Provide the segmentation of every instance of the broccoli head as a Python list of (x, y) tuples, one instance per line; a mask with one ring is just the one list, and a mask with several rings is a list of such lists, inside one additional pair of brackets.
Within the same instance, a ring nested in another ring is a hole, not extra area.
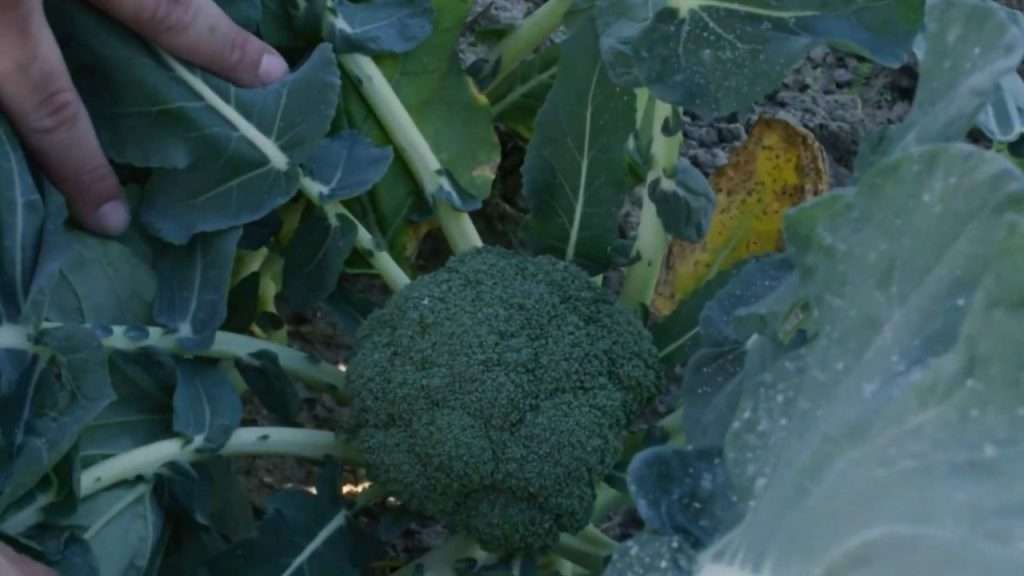
[(353, 402), (353, 441), (366, 457), (369, 475), (411, 507), (479, 540), (488, 550), (505, 552), (542, 549), (555, 542), (560, 532), (576, 532), (588, 524), (596, 485), (616, 462), (626, 427), (656, 395), (662, 379), (652, 338), (641, 322), (574, 266), (547, 256), (533, 257), (497, 248), (483, 248), (452, 258), (443, 268), (414, 282), (368, 318), (361, 330), (346, 374)]

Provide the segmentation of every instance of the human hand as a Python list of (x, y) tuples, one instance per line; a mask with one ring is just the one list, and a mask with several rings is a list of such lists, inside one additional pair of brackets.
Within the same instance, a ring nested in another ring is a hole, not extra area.
[(50, 569), (27, 558), (17, 553), (13, 550), (0, 542), (0, 575), (7, 576), (54, 576), (54, 572)]
[[(73, 85), (58, 45), (46, 20), (42, 0), (0, 0), (0, 111), (4, 112), (21, 138), (29, 154), (50, 180), (66, 197), (72, 217), (88, 229), (100, 234), (119, 235), (130, 223), (130, 214), (115, 173), (105, 157), (85, 108)], [(241, 87), (258, 87), (273, 83), (287, 74), (288, 65), (275, 50), (234, 23), (213, 0), (88, 0), (96, 7), (171, 54), (193, 63)]]

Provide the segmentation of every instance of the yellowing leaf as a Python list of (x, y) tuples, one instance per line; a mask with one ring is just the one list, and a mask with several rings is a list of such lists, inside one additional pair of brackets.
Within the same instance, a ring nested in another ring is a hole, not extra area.
[(782, 250), (782, 218), (788, 209), (827, 190), (828, 172), (824, 151), (812, 134), (783, 120), (764, 118), (756, 122), (747, 141), (735, 151), (729, 163), (711, 176), (711, 183), (718, 202), (704, 241), (695, 244), (676, 239), (672, 240), (652, 306), (655, 316), (662, 317), (670, 314), (678, 304), (716, 274), (752, 257)]

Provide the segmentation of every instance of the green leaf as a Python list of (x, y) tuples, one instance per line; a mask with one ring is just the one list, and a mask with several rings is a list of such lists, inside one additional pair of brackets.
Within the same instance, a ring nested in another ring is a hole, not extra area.
[(674, 180), (662, 178), (651, 182), (648, 190), (649, 197), (656, 206), (659, 218), (666, 230), (671, 236), (693, 243), (699, 242), (706, 235), (715, 206), (715, 194), (705, 176), (686, 159), (679, 159)]
[(660, 446), (647, 449), (636, 455), (630, 463), (628, 471), (628, 485), (646, 529), (656, 533), (681, 535), (693, 550), (700, 550), (730, 530), (742, 519), (743, 511), (731, 490), (729, 476), (720, 449), (694, 449), (672, 446)]
[(299, 228), (285, 251), (283, 295), (291, 310), (305, 312), (325, 300), (336, 288), (346, 260), (354, 247), (357, 231), (356, 227), (350, 218), (330, 216), (317, 206), (304, 212)]
[(20, 376), (10, 379), (6, 373), (0, 379), (4, 386), (0, 393), (0, 414), (4, 415), (0, 434), (0, 511), (31, 489), (69, 451), (83, 429), (115, 399), (110, 381), (106, 357), (99, 342), (89, 330), (79, 327), (63, 327), (41, 331), (37, 337), (37, 345), (53, 354), (49, 362), (38, 358), (21, 362)]
[(260, 351), (246, 358), (237, 360), (235, 364), (246, 384), (260, 402), (269, 412), (287, 423), (293, 423), (299, 414), (301, 407), (298, 391), (290, 378), (283, 370), (276, 355), (268, 351)]
[[(1024, 562), (1024, 550), (1003, 537), (1017, 530), (1014, 511), (1024, 504), (1018, 481), (1024, 470), (1024, 443), (1019, 434), (1024, 395), (1020, 385), (1022, 336), (1024, 277), (1017, 263), (1024, 246), (1024, 175), (999, 156), (958, 144), (915, 149), (882, 161), (860, 176), (856, 190), (834, 192), (792, 212), (786, 223), (787, 243), (799, 276), (794, 300), (810, 308), (811, 342), (793, 351), (778, 350), (740, 378), (742, 395), (726, 444), (726, 460), (740, 495), (752, 507), (741, 525), (706, 554), (703, 562), (720, 570), (737, 569), (736, 558), (744, 558), (746, 572), (896, 574), (1014, 574)], [(749, 354), (772, 344), (774, 329), (751, 341)]]
[(151, 484), (146, 481), (116, 486), (82, 500), (71, 511), (57, 511), (47, 514), (44, 526), (48, 529), (70, 531), (87, 546), (95, 563), (97, 576), (122, 576), (128, 574), (146, 574), (147, 568), (157, 555), (164, 529), (164, 514), (154, 497)]
[(1018, 65), (1024, 57), (1024, 32), (1017, 24), (1016, 16), (985, 1), (971, 0), (952, 1), (944, 0), (929, 7), (924, 38), (928, 48), (921, 63), (915, 99), (910, 113), (901, 124), (881, 131), (863, 142), (856, 166), (861, 170), (889, 155), (923, 145), (962, 140), (981, 112), (990, 102), (1001, 79), (1016, 71)]
[(430, 0), (379, 0), (372, 2), (355, 3), (344, 0), (338, 0), (333, 8), (334, 12), (329, 20), (327, 38), (340, 53), (359, 52), (372, 55), (385, 54), (399, 54), (410, 51), (430, 37), (433, 27), (434, 10)]
[(257, 31), (262, 19), (262, 6), (260, 0), (216, 0), (217, 3), (234, 22), (243, 28), (251, 32)]
[(260, 314), (259, 306), (260, 274), (257, 270), (242, 279), (230, 290), (228, 297), (228, 304), (227, 317), (222, 327), (224, 331), (239, 333), (247, 333)]
[(319, 196), (320, 201), (325, 203), (352, 199), (367, 192), (385, 176), (395, 155), (390, 147), (376, 147), (369, 139), (357, 132), (346, 130), (323, 142), (304, 164), (307, 176), (322, 186)]
[(366, 552), (357, 548), (354, 533), (356, 528), (350, 517), (350, 512), (341, 504), (337, 488), (340, 478), (336, 473), (322, 472), (318, 483), (317, 495), (312, 495), (304, 490), (292, 489), (277, 492), (268, 499), (266, 514), (256, 534), (251, 538), (240, 541), (215, 558), (209, 565), (213, 574), (230, 574), (243, 573), (255, 576), (278, 576), (282, 574), (302, 574), (312, 576), (355, 576), (360, 574), (361, 558)]
[(173, 409), (172, 400), (176, 378), (176, 370), (170, 359), (147, 352), (128, 353), (116, 352), (109, 355), (110, 376), (116, 399), (83, 429), (76, 444), (76, 463), (78, 468), (83, 469), (105, 459), (157, 441), (173, 437), (172, 419)]
[(144, 237), (136, 225), (127, 234), (117, 239), (106, 238), (79, 231), (69, 231), (69, 253), (62, 263), (48, 303), (47, 319), (59, 322), (82, 322), (100, 325), (123, 324), (146, 325), (152, 323), (152, 308), (157, 289), (157, 278), (153, 268), (154, 257), (151, 242)]
[(41, 243), (41, 232), (45, 217), (45, 207), (34, 177), (30, 171), (17, 137), (5, 119), (0, 115), (0, 323), (18, 322), (26, 305)]
[(226, 373), (218, 364), (199, 360), (177, 360), (178, 377), (173, 400), (173, 426), (175, 432), (192, 440), (200, 452), (216, 452), (224, 445), (240, 424), (242, 412), (241, 401)]
[(263, 15), (260, 28), (264, 40), (277, 48), (287, 50), (303, 50), (323, 40), (324, 21), (327, 16), (327, 0), (261, 0)]
[(158, 289), (153, 309), (153, 317), (162, 325), (176, 332), (179, 344), (185, 348), (196, 350), (209, 348), (216, 332), (227, 318), (227, 300), (237, 244), (241, 234), (240, 227), (230, 230), (197, 236), (184, 247), (166, 246), (157, 264)]
[[(454, 182), (470, 197), (483, 199), (489, 196), (500, 158), (500, 148), (486, 103), (474, 89), (471, 81), (462, 69), (457, 54), (458, 41), (472, 3), (468, 0), (435, 1), (434, 34), (415, 49), (401, 56), (379, 56), (375, 60)], [(371, 194), (374, 215), (382, 236), (389, 242), (394, 241), (415, 208), (423, 209), (423, 193), (404, 162), (393, 162), (389, 172)], [(382, 145), (391, 145), (390, 140), (354, 84), (348, 81), (343, 87), (346, 123)]]
[(561, 47), (556, 44), (552, 44), (530, 59), (525, 61), (499, 83), (487, 88), (486, 95), (490, 102), (493, 115), (498, 123), (514, 131), (525, 140), (533, 137), (537, 117), (554, 83), (557, 74)]
[(339, 74), (334, 56), (326, 43), (315, 50), (306, 62), (286, 79), (263, 89), (241, 89), (159, 51), (81, 2), (69, 2), (49, 11), (50, 21), (62, 43), (77, 85), (86, 101), (105, 149), (114, 160), (131, 165), (161, 168), (148, 181), (141, 209), (141, 220), (154, 235), (176, 244), (184, 244), (196, 233), (220, 230), (254, 221), (286, 202), (296, 192), (299, 175), (298, 166), (328, 132), (339, 100)]
[(557, 80), (538, 118), (536, 134), (528, 147), (524, 169), (524, 187), (530, 207), (530, 216), (526, 225), (526, 237), (535, 250), (560, 256), (593, 272), (603, 271), (611, 262), (610, 246), (618, 239), (618, 214), (624, 203), (628, 188), (626, 180), (625, 148), (635, 120), (635, 98), (632, 91), (613, 85), (600, 57), (596, 30), (592, 19), (588, 18), (580, 23), (564, 46)]
[(629, 87), (648, 86), (655, 97), (712, 118), (741, 110), (779, 86), (786, 73), (815, 46), (829, 41), (853, 48), (884, 64), (894, 66), (903, 62), (920, 27), (924, 0), (596, 0), (603, 56), (615, 81)]

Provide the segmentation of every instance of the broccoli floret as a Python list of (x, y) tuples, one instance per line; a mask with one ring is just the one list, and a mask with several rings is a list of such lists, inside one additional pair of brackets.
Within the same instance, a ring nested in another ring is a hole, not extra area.
[(543, 549), (556, 541), (560, 532), (575, 532), (587, 526), (597, 484), (616, 462), (625, 430), (657, 393), (662, 379), (652, 338), (642, 323), (577, 268), (553, 258), (527, 256), (497, 248), (483, 248), (453, 258), (443, 268), (412, 283), (364, 322), (348, 367), (347, 383), (353, 402), (353, 441), (366, 457), (369, 476), (411, 507), (479, 540), (488, 550), (505, 552)]

